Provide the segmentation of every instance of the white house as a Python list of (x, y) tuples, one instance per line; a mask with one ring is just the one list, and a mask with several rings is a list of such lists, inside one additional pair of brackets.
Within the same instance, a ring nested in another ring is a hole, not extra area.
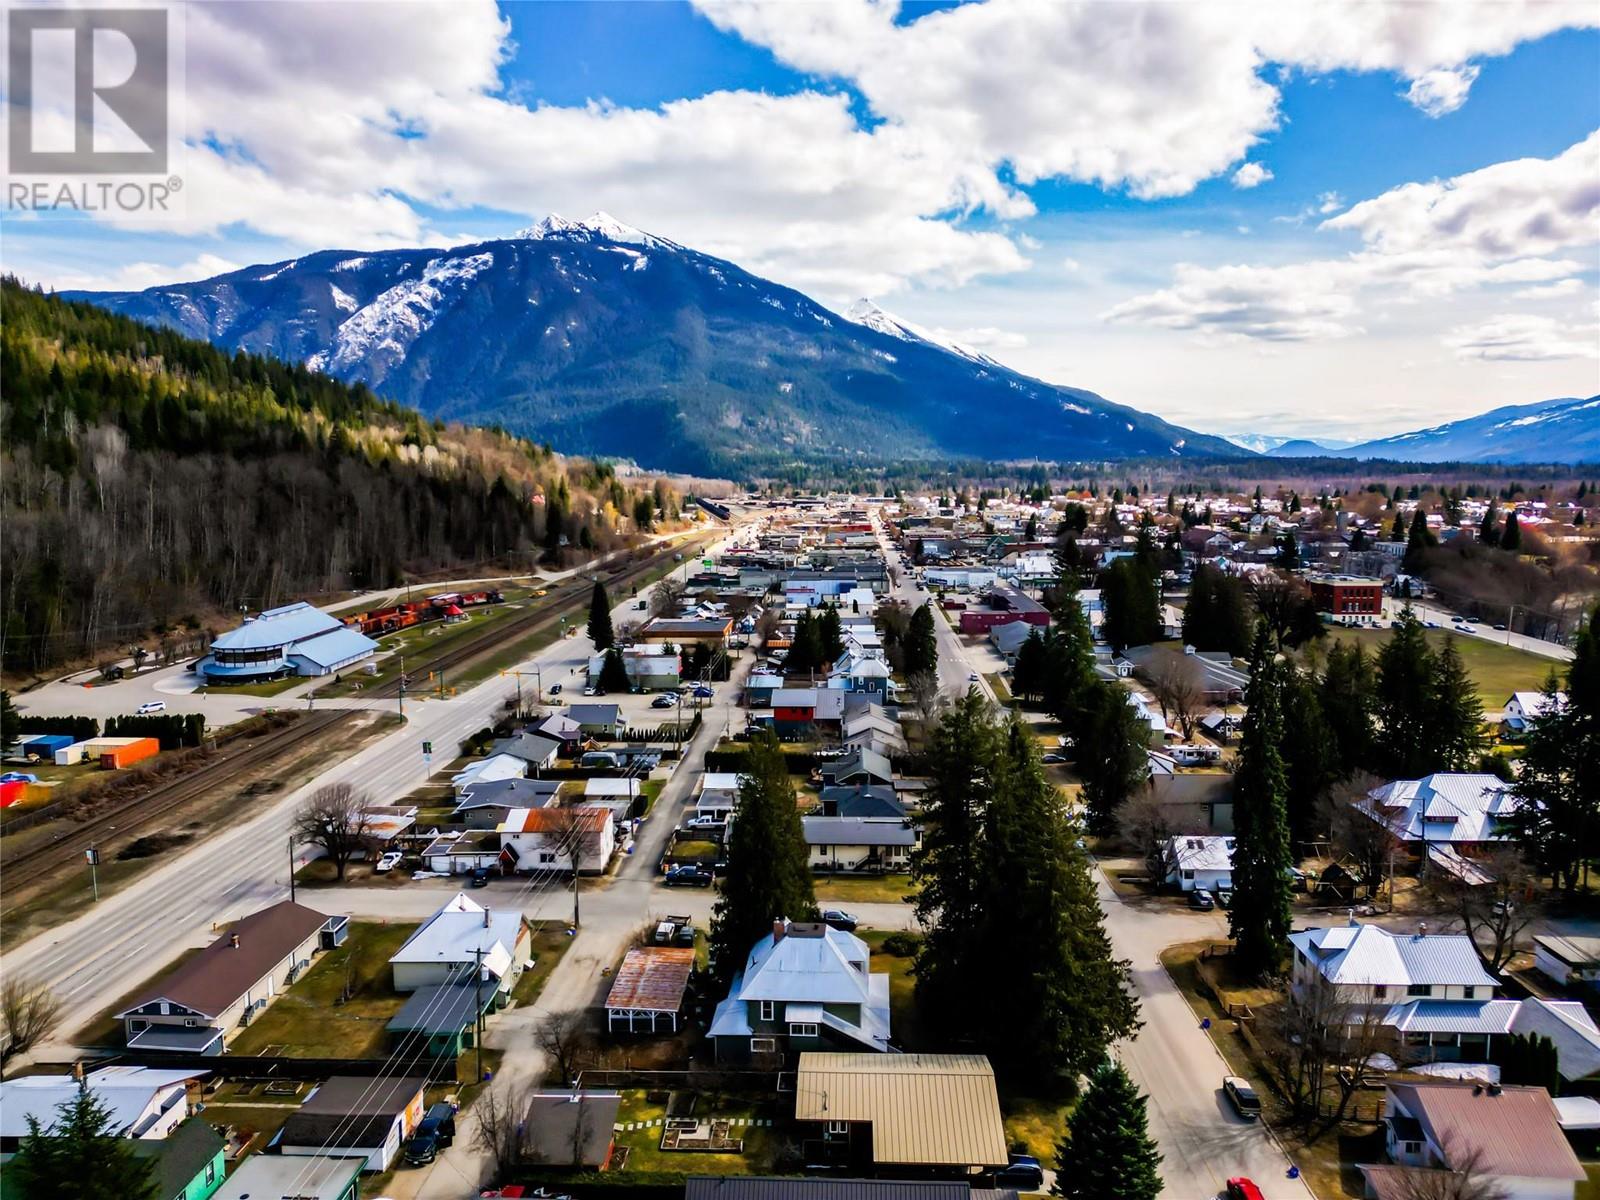
[(1354, 804), (1358, 811), (1385, 825), (1397, 839), (1419, 854), (1445, 848), (1470, 856), (1510, 842), (1513, 837), (1508, 822), (1521, 804), (1506, 782), (1488, 773), (1440, 773), (1413, 780), (1397, 780), (1385, 783)]
[(603, 873), (615, 852), (615, 823), (610, 809), (597, 805), (581, 805), (560, 808), (550, 807), (526, 810), (510, 810), (498, 828), (503, 850), (515, 857), (515, 869), (524, 874), (553, 873), (570, 875), (573, 870), (573, 837), (578, 835), (578, 871), (590, 875)]
[(528, 775), (529, 762), (515, 753), (498, 753), (472, 763), (451, 777), (451, 783), (458, 793), (476, 784), (516, 778), (524, 778)]
[[(191, 1082), (204, 1078), (210, 1072), (178, 1070), (157, 1070), (141, 1066), (115, 1065), (88, 1072), (82, 1086), (109, 1111), (108, 1133), (118, 1137), (159, 1141), (167, 1137), (189, 1116), (188, 1090)], [(57, 1106), (75, 1099), (81, 1086), (71, 1074), (19, 1076), (0, 1083), (0, 1153), (13, 1154), (29, 1134), (28, 1117), (33, 1116), (41, 1126), (50, 1127), (58, 1118)]]
[(1492, 999), (1499, 985), (1485, 970), (1470, 938), (1463, 934), (1393, 933), (1378, 926), (1359, 924), (1352, 919), (1347, 925), (1302, 930), (1289, 935), (1294, 951), (1291, 990), (1296, 1000), (1304, 1000), (1313, 986), (1335, 987), (1335, 1000), (1341, 1004), (1388, 1007), (1407, 1000), (1426, 999), (1455, 1001)]
[(1458, 1081), (1388, 1085), (1384, 1107), (1385, 1145), (1391, 1165), (1361, 1165), (1368, 1196), (1383, 1200), (1435, 1193), (1414, 1173), (1429, 1170), (1461, 1170), (1469, 1160), (1485, 1195), (1493, 1194), (1506, 1200), (1571, 1200), (1586, 1174), (1560, 1128), (1556, 1107), (1544, 1088), (1490, 1085)]
[[(1506, 701), (1501, 719), (1504, 730), (1510, 735), (1521, 735), (1528, 732), (1530, 721), (1543, 716), (1551, 709), (1551, 701), (1543, 692), (1531, 691), (1516, 691)], [(1555, 697), (1555, 707), (1558, 711), (1566, 702), (1566, 692), (1558, 692)]]
[(1230, 836), (1184, 835), (1168, 839), (1167, 854), (1171, 864), (1165, 882), (1178, 885), (1182, 891), (1232, 889), (1232, 855), (1236, 839)]
[(1533, 938), (1534, 946), (1534, 968), (1563, 987), (1595, 989), (1600, 983), (1600, 938), (1579, 936), (1537, 935)]
[(910, 856), (919, 839), (919, 831), (909, 821), (837, 816), (804, 816), (802, 820), (803, 833), (809, 849), (809, 861), (813, 870), (830, 872), (841, 871), (902, 871), (909, 868)]
[(465, 893), (458, 893), (422, 924), (390, 959), (395, 991), (406, 992), (471, 978), (479, 969), (501, 982), (502, 991), (509, 992), (526, 961), (529, 935), (525, 921), (517, 911), (496, 911), (473, 902)]

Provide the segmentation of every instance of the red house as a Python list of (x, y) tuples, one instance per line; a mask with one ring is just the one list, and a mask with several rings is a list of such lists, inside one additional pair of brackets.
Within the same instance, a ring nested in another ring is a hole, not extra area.
[(959, 629), (964, 634), (981, 635), (998, 625), (1019, 620), (1042, 628), (1049, 625), (1049, 611), (1019, 590), (1008, 586), (999, 585), (992, 589), (986, 598), (985, 606), (965, 609), (959, 617)]

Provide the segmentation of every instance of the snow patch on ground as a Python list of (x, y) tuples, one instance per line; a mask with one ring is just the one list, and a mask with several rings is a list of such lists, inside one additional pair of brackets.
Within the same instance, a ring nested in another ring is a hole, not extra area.
[(486, 252), (464, 257), (438, 258), (428, 264), (418, 279), (404, 281), (386, 290), (339, 325), (327, 363), (335, 369), (351, 366), (382, 353), (402, 357), (416, 340), (432, 326), (442, 308), (465, 292), (475, 278), (493, 264), (493, 254)]
[(330, 284), (329, 288), (334, 305), (341, 311), (352, 314), (359, 306), (355, 298), (335, 285)]

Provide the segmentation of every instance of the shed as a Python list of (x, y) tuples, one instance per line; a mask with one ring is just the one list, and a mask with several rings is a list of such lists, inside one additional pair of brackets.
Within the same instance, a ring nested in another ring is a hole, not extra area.
[(635, 1032), (638, 1023), (648, 1019), (650, 1032), (656, 1033), (659, 1019), (666, 1019), (672, 1032), (676, 1032), (685, 992), (694, 968), (694, 949), (687, 947), (634, 947), (628, 951), (616, 975), (605, 1004), (608, 1030), (614, 1032), (624, 1023), (628, 1032)]
[(526, 1150), (533, 1160), (550, 1166), (583, 1167), (603, 1170), (609, 1165), (614, 1144), (613, 1133), (621, 1098), (614, 1092), (548, 1089), (536, 1093), (530, 1101), (526, 1128)]
[(363, 1156), (366, 1170), (384, 1171), (393, 1163), (404, 1140), (411, 1135), (423, 1114), (426, 1077), (375, 1078), (360, 1076), (334, 1076), (317, 1088), (285, 1123), (280, 1138), (280, 1152), (285, 1156), (316, 1156), (336, 1149)]

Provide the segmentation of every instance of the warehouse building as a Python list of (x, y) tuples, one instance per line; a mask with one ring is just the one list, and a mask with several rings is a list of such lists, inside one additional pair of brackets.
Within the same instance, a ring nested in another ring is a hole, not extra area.
[(197, 661), (194, 669), (210, 683), (253, 682), (287, 675), (320, 676), (334, 673), (371, 657), (378, 647), (376, 642), (308, 603), (300, 602), (261, 612), (212, 642), (211, 652)]

